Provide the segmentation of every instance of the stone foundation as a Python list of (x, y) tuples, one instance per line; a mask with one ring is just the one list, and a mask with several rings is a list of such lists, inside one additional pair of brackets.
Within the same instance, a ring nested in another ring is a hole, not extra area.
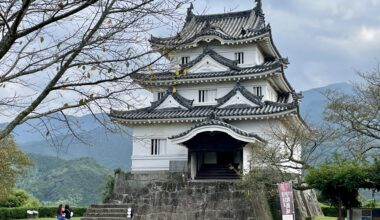
[(118, 174), (115, 183), (115, 196), (121, 203), (129, 205), (133, 209), (134, 219), (143, 220), (148, 220), (163, 219), (170, 220), (187, 219), (191, 220), (202, 219), (214, 220), (219, 219), (231, 220), (235, 219), (268, 220), (272, 220), (269, 206), (264, 192), (258, 190), (251, 201), (247, 200), (243, 192), (238, 189), (235, 181), (209, 181), (189, 182), (179, 174), (163, 173), (159, 175), (139, 174)]
[[(119, 204), (107, 211), (112, 211), (123, 210), (119, 207), (130, 207), (133, 211), (133, 219), (138, 220), (228, 220), (273, 220), (268, 200), (264, 191), (259, 189), (249, 198), (241, 191), (237, 185), (237, 181), (204, 181), (190, 182), (185, 179), (185, 175), (166, 172), (150, 174), (149, 173), (131, 174), (120, 173), (116, 175), (115, 180), (113, 204)], [(323, 215), (313, 192), (314, 191), (295, 191), (296, 220), (302, 220), (309, 216)], [(87, 216), (86, 220), (99, 219), (93, 217), (105, 217), (106, 214), (97, 213), (95, 205)], [(113, 219), (117, 216), (124, 217), (119, 219), (128, 219), (120, 213), (113, 213)], [(272, 211), (278, 212), (275, 206)]]

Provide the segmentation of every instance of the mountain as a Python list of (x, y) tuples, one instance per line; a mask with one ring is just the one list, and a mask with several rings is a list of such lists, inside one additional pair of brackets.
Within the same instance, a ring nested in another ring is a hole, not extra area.
[(57, 156), (60, 158), (68, 160), (86, 157), (94, 158), (97, 162), (106, 167), (114, 169), (117, 168), (129, 169), (131, 165), (132, 140), (130, 131), (123, 133), (115, 133), (107, 131), (104, 127), (98, 127), (94, 129), (80, 134), (83, 138), (85, 142), (78, 141), (74, 138), (57, 137), (52, 141), (60, 143), (57, 147), (48, 140), (29, 142), (22, 142), (18, 144), (25, 152), (50, 156)]
[(67, 203), (75, 205), (86, 206), (90, 204), (102, 202), (102, 195), (106, 185), (109, 176), (113, 174), (113, 172), (98, 164), (94, 159), (88, 158), (83, 158), (67, 161), (56, 157), (44, 156), (33, 154), (29, 154), (35, 165), (29, 169), (25, 177), (18, 181), (17, 187), (25, 190), (37, 198), (44, 204), (54, 204), (58, 202)]
[(316, 88), (305, 91), (302, 93), (304, 97), (301, 103), (300, 109), (302, 117), (307, 121), (313, 124), (317, 124), (323, 122), (323, 113), (327, 103), (327, 99), (324, 95), (325, 92), (330, 91), (338, 91), (350, 94), (353, 90), (352, 84), (344, 83), (338, 83), (336, 84), (332, 84), (324, 87)]
[[(87, 115), (80, 117), (72, 116), (68, 116), (71, 128), (77, 132), (80, 141), (72, 135), (66, 125), (58, 120), (48, 120), (49, 129), (53, 132), (48, 132), (41, 124), (41, 120), (31, 120), (19, 126), (17, 126), (13, 133), (17, 144), (26, 152), (40, 155), (53, 156), (58, 156), (59, 158), (68, 160), (86, 157), (94, 158), (97, 162), (106, 167), (113, 169), (118, 168), (129, 169), (131, 166), (132, 138), (132, 131), (126, 128), (117, 133), (112, 132), (107, 130), (101, 123), (104, 123), (112, 127), (112, 123), (107, 115), (103, 114), (99, 114), (95, 116), (102, 121), (98, 121), (91, 115)], [(41, 132), (37, 132), (35, 127), (41, 128)], [(0, 128), (6, 125), (2, 124)]]

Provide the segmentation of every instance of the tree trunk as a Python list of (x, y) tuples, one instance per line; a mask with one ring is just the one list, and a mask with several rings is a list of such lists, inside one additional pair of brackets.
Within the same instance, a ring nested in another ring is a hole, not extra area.
[(339, 202), (338, 213), (338, 220), (343, 220), (342, 215), (342, 201)]

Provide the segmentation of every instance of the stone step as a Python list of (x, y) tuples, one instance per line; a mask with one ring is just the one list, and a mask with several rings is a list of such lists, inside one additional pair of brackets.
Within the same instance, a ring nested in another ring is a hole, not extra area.
[(126, 208), (94, 208), (90, 207), (92, 208), (88, 208), (86, 212), (90, 213), (95, 212), (112, 213), (126, 213), (128, 209)]
[(116, 217), (83, 217), (79, 219), (84, 220), (130, 220), (130, 218), (122, 217), (124, 218)]
[(98, 212), (96, 213), (86, 213), (85, 212), (84, 217), (115, 217), (120, 218), (127, 217), (127, 213), (126, 212), (124, 213), (104, 213)]
[(91, 208), (128, 208), (131, 207), (126, 204), (94, 204), (89, 207)]
[(214, 179), (226, 180), (233, 179), (239, 179), (239, 176), (235, 175), (228, 176), (226, 175), (212, 175), (209, 174), (205, 175), (198, 175), (194, 178), (197, 180), (201, 180)]
[(99, 204), (95, 205), (91, 205), (87, 210), (83, 217), (82, 216), (81, 220), (127, 220), (127, 212), (129, 207), (130, 209), (131, 205), (132, 204)]

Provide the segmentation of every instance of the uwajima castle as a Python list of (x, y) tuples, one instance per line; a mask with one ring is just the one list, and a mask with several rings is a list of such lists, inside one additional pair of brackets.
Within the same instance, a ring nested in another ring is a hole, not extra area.
[(228, 168), (232, 165), (238, 170), (248, 171), (252, 166), (250, 146), (264, 147), (271, 144), (270, 135), (267, 134), (273, 126), (284, 129), (290, 124), (297, 125), (303, 122), (299, 114), (300, 95), (296, 93), (285, 77), (285, 70), (289, 64), (287, 59), (282, 57), (276, 47), (272, 38), (270, 25), (266, 23), (261, 4), (258, 0), (256, 7), (251, 10), (221, 14), (203, 15), (194, 15), (190, 7), (182, 30), (175, 36), (166, 38), (152, 37), (150, 41), (153, 48), (165, 55), (172, 63), (175, 68), (154, 75), (143, 73), (132, 75), (135, 82), (153, 92), (154, 99), (150, 107), (129, 111), (112, 111), (111, 116), (117, 122), (133, 128), (133, 139), (132, 172), (143, 172), (166, 171), (182, 169), (188, 173), (190, 179), (212, 179), (237, 178), (236, 172)]
[[(258, 187), (248, 196), (237, 184), (241, 175), (259, 166), (252, 149), (269, 147), (280, 149), (272, 139), (271, 131), (273, 127), (287, 131), (292, 126), (306, 126), (299, 114), (299, 104), (301, 95), (296, 93), (287, 80), (284, 73), (289, 61), (282, 57), (274, 44), (270, 26), (266, 23), (260, 0), (256, 0), (256, 4), (251, 10), (211, 15), (194, 15), (192, 4), (188, 9), (182, 30), (175, 36), (165, 38), (152, 37), (150, 41), (153, 49), (165, 56), (173, 66), (164, 72), (140, 73), (131, 76), (135, 83), (148, 90), (152, 91), (154, 99), (149, 107), (133, 110), (111, 110), (110, 116), (114, 122), (133, 129), (133, 142), (132, 165), (130, 173), (116, 173), (113, 196), (109, 204), (95, 205), (91, 206), (82, 220), (109, 219), (120, 220), (124, 219), (153, 220), (163, 219), (172, 220), (184, 219), (193, 220), (240, 220), (254, 219), (267, 220), (274, 220), (271, 210), (277, 211), (280, 203), (267, 197), (266, 191)], [(295, 219), (302, 219), (322, 214), (314, 193), (310, 191), (294, 191), (295, 209)], [(294, 152), (296, 158), (301, 156), (301, 148)]]

